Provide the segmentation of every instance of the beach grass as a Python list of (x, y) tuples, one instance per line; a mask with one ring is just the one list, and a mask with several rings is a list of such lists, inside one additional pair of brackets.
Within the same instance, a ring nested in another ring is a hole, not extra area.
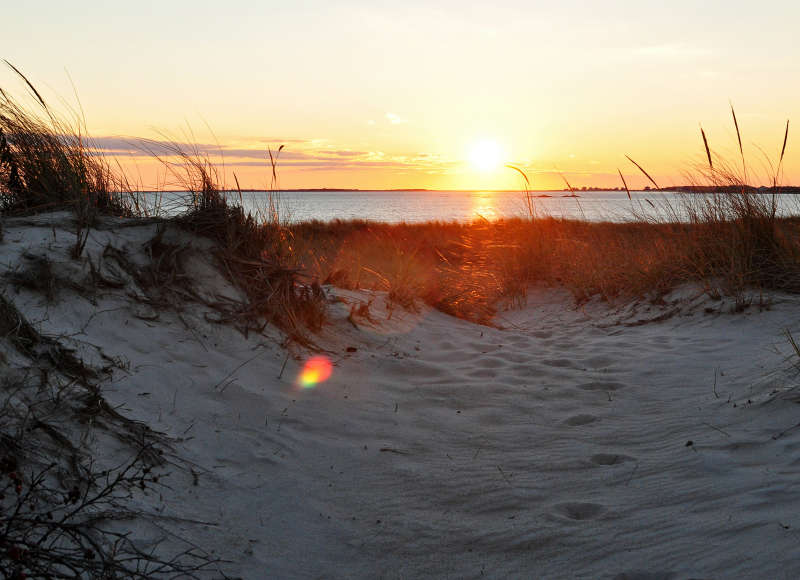
[(76, 114), (74, 119), (65, 118), (52, 109), (26, 77), (9, 63), (34, 96), (32, 106), (26, 106), (4, 91), (0, 91), (0, 175), (3, 185), (0, 208), (4, 214), (27, 213), (69, 208), (89, 219), (89, 214), (95, 212), (131, 214), (122, 176), (97, 150), (88, 134), (80, 114)]
[[(177, 143), (150, 150), (187, 194), (186, 211), (163, 220), (215, 241), (224, 272), (247, 294), (248, 302), (237, 311), (236, 317), (266, 320), (303, 342), (325, 322), (324, 284), (385, 291), (391, 304), (412, 310), (422, 303), (459, 317), (488, 324), (498, 309), (523, 303), (530, 286), (562, 287), (571, 291), (578, 303), (597, 297), (606, 300), (647, 298), (656, 301), (683, 283), (699, 284), (711, 297), (732, 296), (745, 305), (747, 294), (773, 290), (800, 293), (800, 219), (777, 216), (775, 195), (762, 195), (748, 185), (748, 170), (738, 119), (730, 107), (741, 158), (732, 164), (715, 154), (704, 130), (700, 129), (706, 164), (693, 168), (689, 177), (703, 195), (687, 193), (673, 206), (652, 194), (659, 205), (657, 215), (632, 199), (630, 220), (624, 223), (598, 223), (543, 215), (530, 194), (528, 177), (521, 169), (511, 166), (523, 177), (526, 214), (514, 219), (392, 224), (361, 221), (285, 223), (277, 204), (278, 159), (281, 149), (270, 151), (266, 167), (273, 189), (264, 208), (249, 213), (244, 210), (238, 180), (239, 202), (227, 190), (212, 159)], [(14, 69), (29, 89), (33, 105), (25, 107), (5, 92), (0, 93), (0, 209), (4, 215), (69, 209), (75, 215), (76, 235), (73, 257), (79, 258), (98, 214), (145, 218), (151, 211), (123, 172), (93, 146), (80, 116), (69, 122), (58, 116), (23, 74)], [(779, 157), (771, 166), (773, 186), (778, 187), (788, 140), (788, 121)], [(643, 165), (628, 155), (630, 162), (656, 187), (660, 186)], [(629, 197), (628, 184), (619, 172)]]
[(410, 304), (409, 296), (456, 316), (480, 322), (489, 322), (497, 309), (522, 304), (530, 286), (567, 288), (579, 304), (596, 296), (605, 300), (648, 299), (656, 302), (683, 283), (697, 283), (712, 296), (736, 296), (759, 289), (794, 290), (800, 278), (796, 264), (798, 223), (793, 220), (777, 220), (774, 226), (783, 231), (770, 256), (758, 259), (755, 240), (748, 245), (731, 243), (737, 239), (748, 240), (755, 233), (734, 223), (595, 223), (543, 217), (534, 221), (523, 219), (466, 223), (386, 224), (362, 222), (320, 222), (292, 225), (296, 268), (317, 281), (350, 288), (382, 289)]

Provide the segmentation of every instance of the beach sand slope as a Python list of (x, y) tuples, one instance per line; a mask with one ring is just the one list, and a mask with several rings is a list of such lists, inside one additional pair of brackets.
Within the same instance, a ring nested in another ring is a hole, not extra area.
[[(131, 280), (125, 288), (103, 288), (90, 296), (63, 286), (53, 300), (3, 279), (2, 291), (42, 333), (57, 337), (91, 365), (110, 357), (123, 363), (102, 386), (106, 398), (122, 413), (168, 435), (180, 466), (165, 469), (164, 490), (137, 498), (137, 505), (161, 516), (161, 528), (226, 560), (225, 573), (246, 578), (467, 578), (498, 577), (563, 578), (792, 578), (800, 576), (800, 561), (794, 555), (800, 540), (800, 427), (800, 384), (785, 329), (800, 335), (800, 300), (772, 295), (770, 308), (730, 314), (730, 305), (684, 290), (659, 306), (640, 304), (616, 308), (596, 301), (577, 309), (566, 292), (532, 289), (526, 308), (501, 313), (494, 328), (462, 321), (422, 306), (415, 312), (389, 308), (384, 293), (329, 289), (331, 320), (315, 339), (333, 368), (328, 381), (304, 387), (297, 379), (312, 352), (293, 346), (287, 350), (277, 330), (244, 334), (229, 324), (215, 323), (220, 312), (188, 297), (178, 308), (157, 308)], [(74, 235), (68, 215), (6, 220), (0, 262), (6, 273), (23, 269), (36, 255), (50, 259), (56, 272), (77, 281), (92, 267), (124, 277), (105, 250), (110, 245), (144, 266), (148, 259), (142, 245), (156, 233), (158, 225), (109, 222), (90, 233), (83, 261), (68, 258)], [(185, 247), (185, 272), (194, 291), (210, 300), (241, 300), (239, 292), (218, 273), (209, 243), (169, 229), (163, 239)], [(353, 305), (369, 304), (369, 316), (349, 317)]]

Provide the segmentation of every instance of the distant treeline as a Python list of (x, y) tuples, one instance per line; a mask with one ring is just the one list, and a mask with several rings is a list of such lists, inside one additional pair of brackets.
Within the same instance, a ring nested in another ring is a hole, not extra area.
[(760, 187), (735, 185), (706, 186), (700, 185), (686, 185), (684, 186), (676, 186), (664, 188), (665, 191), (683, 192), (690, 193), (741, 193), (782, 194), (800, 194), (800, 186), (784, 186), (768, 187), (764, 186)]

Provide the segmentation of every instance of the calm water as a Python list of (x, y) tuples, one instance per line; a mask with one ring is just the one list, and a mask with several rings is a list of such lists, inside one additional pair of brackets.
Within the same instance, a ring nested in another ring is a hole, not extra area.
[[(360, 219), (390, 222), (417, 222), (434, 220), (451, 221), (469, 221), (483, 217), (490, 220), (506, 217), (522, 217), (528, 214), (523, 193), (515, 192), (413, 191), (370, 191), (342, 192), (290, 191), (273, 195), (282, 218), (294, 222), (313, 220)], [(631, 192), (632, 200), (622, 191), (580, 192), (580, 198), (566, 197), (566, 193), (556, 192), (547, 193), (550, 197), (536, 197), (532, 200), (536, 214), (596, 221), (629, 221), (639, 214), (651, 217), (663, 217), (675, 210), (681, 215), (683, 202), (688, 199), (701, 200), (702, 196), (653, 191)], [(251, 212), (263, 211), (268, 206), (269, 194), (262, 192), (243, 192), (244, 207)], [(778, 195), (779, 214), (800, 213), (800, 199), (794, 195)], [(185, 199), (178, 194), (165, 194), (164, 205), (173, 212), (185, 208)], [(231, 198), (238, 202), (238, 194), (231, 194)]]

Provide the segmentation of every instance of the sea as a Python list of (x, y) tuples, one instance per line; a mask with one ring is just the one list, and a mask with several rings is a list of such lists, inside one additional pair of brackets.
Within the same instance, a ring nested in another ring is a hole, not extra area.
[[(394, 223), (404, 222), (449, 221), (465, 222), (520, 217), (547, 217), (616, 222), (654, 220), (682, 221), (688, 217), (687, 207), (701, 204), (711, 196), (664, 191), (631, 191), (630, 196), (624, 191), (535, 192), (529, 193), (509, 191), (434, 191), (430, 190), (352, 191), (299, 191), (293, 190), (277, 192), (248, 191), (228, 193), (229, 199), (256, 215), (268, 215), (272, 206), (281, 221), (290, 222), (348, 220), (367, 220)], [(166, 213), (178, 213), (190, 205), (187, 194), (172, 192), (148, 197), (148, 204), (160, 204)], [(775, 195), (778, 215), (800, 215), (800, 196), (793, 194)]]

